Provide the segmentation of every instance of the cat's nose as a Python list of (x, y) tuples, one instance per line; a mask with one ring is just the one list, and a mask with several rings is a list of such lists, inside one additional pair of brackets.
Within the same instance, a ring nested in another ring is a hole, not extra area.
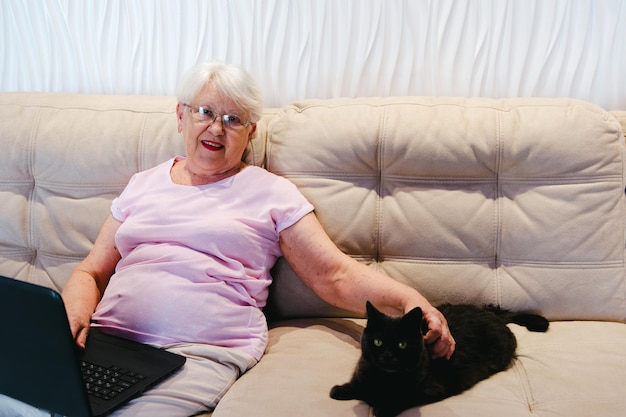
[(393, 354), (389, 352), (384, 352), (380, 357), (381, 363), (387, 367), (393, 367), (397, 362), (396, 358)]

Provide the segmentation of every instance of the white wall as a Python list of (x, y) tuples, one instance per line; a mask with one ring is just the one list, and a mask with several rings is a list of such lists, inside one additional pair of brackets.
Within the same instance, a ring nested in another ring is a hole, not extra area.
[(626, 109), (626, 0), (258, 0), (0, 0), (0, 91), (40, 91), (121, 94), (173, 95), (181, 73), (196, 62), (214, 59), (240, 64), (252, 72), (265, 90), (266, 106), (280, 106), (298, 99), (315, 97), (393, 95), (530, 96), (568, 96), (589, 100), (609, 109)]

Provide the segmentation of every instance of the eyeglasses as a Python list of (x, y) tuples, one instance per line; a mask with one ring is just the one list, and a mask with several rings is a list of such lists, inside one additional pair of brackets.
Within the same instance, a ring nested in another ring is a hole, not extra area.
[(244, 121), (238, 116), (230, 114), (218, 114), (206, 106), (192, 106), (183, 102), (184, 106), (188, 107), (194, 119), (203, 124), (212, 125), (218, 118), (222, 121), (222, 125), (225, 129), (235, 131), (240, 130), (250, 125), (251, 121)]

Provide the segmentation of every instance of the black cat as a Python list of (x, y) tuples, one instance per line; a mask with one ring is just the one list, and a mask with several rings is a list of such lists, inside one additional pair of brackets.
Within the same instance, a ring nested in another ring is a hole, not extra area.
[(456, 349), (450, 360), (444, 359), (431, 359), (424, 342), (422, 333), (424, 325), (421, 308), (416, 308), (402, 317), (392, 317), (379, 312), (371, 303), (367, 302), (368, 321), (361, 340), (362, 353), (355, 371), (350, 382), (331, 388), (330, 397), (339, 400), (357, 399), (365, 402), (371, 406), (376, 417), (392, 417), (409, 408), (438, 401), (465, 391), (480, 381), (508, 367), (514, 358), (517, 344), (515, 336), (505, 324), (514, 323), (524, 326), (532, 331), (545, 332), (550, 324), (544, 317), (532, 314), (516, 313), (493, 306), (478, 307), (470, 305), (457, 305), (445, 304), (438, 307), (447, 320), (451, 332), (456, 342)]

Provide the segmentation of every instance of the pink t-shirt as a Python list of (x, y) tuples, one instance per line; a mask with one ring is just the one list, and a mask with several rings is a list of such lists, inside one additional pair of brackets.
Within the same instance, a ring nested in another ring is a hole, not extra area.
[(239, 349), (258, 359), (262, 356), (267, 342), (267, 324), (261, 309), (265, 306), (271, 281), (269, 270), (281, 254), (278, 234), (312, 211), (313, 207), (292, 183), (259, 167), (249, 166), (233, 176), (216, 183), (202, 186), (185, 186), (172, 183), (170, 172), (174, 158), (156, 167), (134, 175), (124, 191), (112, 204), (112, 216), (122, 222), (115, 237), (117, 247), (122, 257), (93, 316), (93, 325), (134, 340), (160, 346), (176, 343), (203, 343)]

